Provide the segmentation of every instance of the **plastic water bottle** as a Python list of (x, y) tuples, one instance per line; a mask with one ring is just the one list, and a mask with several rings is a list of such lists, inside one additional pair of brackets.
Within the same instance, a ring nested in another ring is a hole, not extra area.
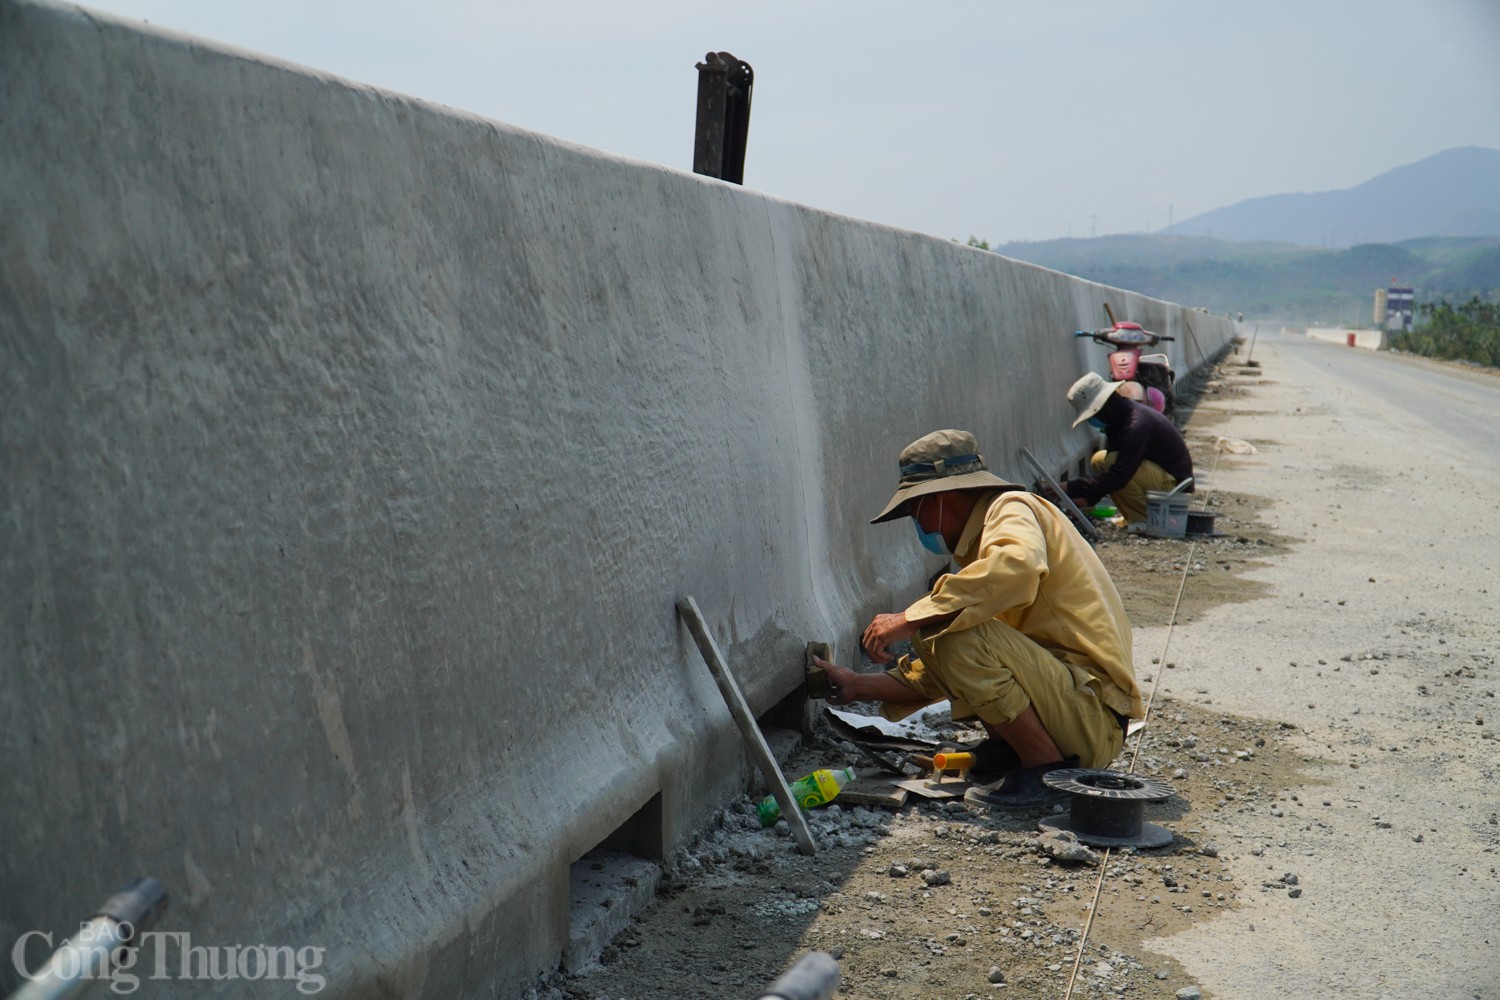
[[(844, 784), (855, 779), (856, 774), (852, 766), (835, 770), (821, 769), (799, 779), (790, 786), (793, 800), (804, 810), (823, 805), (833, 800)], [(758, 804), (757, 811), (761, 825), (767, 827), (774, 825), (781, 816), (780, 807), (773, 796), (768, 795)]]

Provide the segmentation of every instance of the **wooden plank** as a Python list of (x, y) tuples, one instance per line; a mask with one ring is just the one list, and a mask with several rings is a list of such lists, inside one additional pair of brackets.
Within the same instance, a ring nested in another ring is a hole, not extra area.
[(926, 798), (937, 799), (961, 798), (969, 788), (973, 786), (971, 782), (954, 777), (946, 779), (939, 783), (930, 778), (925, 777), (899, 780), (893, 783), (910, 792)]
[(836, 801), (841, 804), (849, 806), (861, 805), (897, 809), (904, 805), (909, 794), (907, 790), (897, 786), (893, 780), (876, 778), (859, 778), (842, 786)]
[(692, 635), (750, 751), (791, 829), (801, 853), (810, 855), (816, 852), (815, 841), (782, 773), (726, 662), (723, 658), (693, 598), (687, 595), (676, 603), (678, 612)]

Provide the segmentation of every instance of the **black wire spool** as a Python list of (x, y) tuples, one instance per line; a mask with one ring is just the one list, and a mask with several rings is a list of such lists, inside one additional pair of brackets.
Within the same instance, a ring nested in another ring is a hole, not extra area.
[(1071, 808), (1069, 817), (1045, 817), (1039, 824), (1045, 829), (1065, 830), (1074, 833), (1081, 842), (1094, 846), (1115, 847), (1129, 846), (1151, 848), (1164, 846), (1172, 842), (1174, 835), (1164, 827), (1143, 821), (1146, 802), (1164, 801), (1174, 795), (1171, 786), (1159, 781), (1102, 769), (1071, 768), (1054, 770), (1044, 775), (1043, 780), (1050, 787), (1070, 794)]

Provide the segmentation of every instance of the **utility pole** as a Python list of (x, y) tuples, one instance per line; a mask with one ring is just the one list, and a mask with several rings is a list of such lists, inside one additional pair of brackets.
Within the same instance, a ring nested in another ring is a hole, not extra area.
[(1094, 238), (1096, 235), (1096, 224), (1097, 216), (1091, 213), (1090, 220), (1090, 239)]

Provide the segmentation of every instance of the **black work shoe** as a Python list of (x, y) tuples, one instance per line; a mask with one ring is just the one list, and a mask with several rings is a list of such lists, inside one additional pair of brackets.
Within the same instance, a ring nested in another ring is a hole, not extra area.
[(965, 794), (965, 801), (999, 810), (1018, 810), (1049, 806), (1067, 800), (1068, 793), (1051, 787), (1044, 782), (1043, 775), (1054, 770), (1078, 767), (1078, 757), (1071, 758), (1033, 767), (1018, 766), (1010, 771), (1002, 780), (989, 785), (971, 788)]
[(952, 753), (968, 752), (974, 755), (976, 761), (969, 771), (969, 780), (980, 785), (1001, 780), (1011, 771), (1019, 765), (1019, 758), (1009, 744), (999, 737), (992, 737), (973, 745), (967, 745), (951, 741), (940, 742), (937, 752)]

